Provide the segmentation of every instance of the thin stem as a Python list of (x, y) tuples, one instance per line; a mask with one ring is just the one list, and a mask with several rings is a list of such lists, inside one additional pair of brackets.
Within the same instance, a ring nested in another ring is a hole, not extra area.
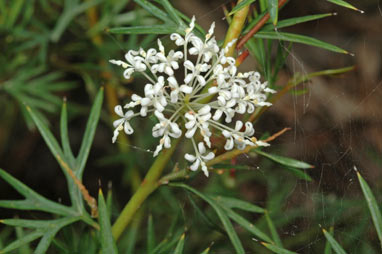
[(118, 240), (124, 231), (131, 221), (136, 212), (142, 204), (152, 192), (158, 188), (158, 180), (162, 173), (164, 169), (175, 150), (180, 138), (174, 141), (170, 149), (164, 150), (161, 153), (152, 165), (144, 179), (138, 189), (134, 194), (126, 205), (123, 209), (116, 221), (113, 225), (112, 232), (114, 239)]
[[(239, 38), (240, 35), (247, 17), (250, 5), (248, 5), (243, 8), (237, 12), (235, 14), (229, 27), (224, 43), (222, 48), (226, 48), (227, 44), (234, 40)], [(228, 50), (226, 54), (227, 57), (232, 57), (234, 54), (236, 43), (234, 43)], [(236, 3), (238, 4), (243, 0), (240, 0)]]

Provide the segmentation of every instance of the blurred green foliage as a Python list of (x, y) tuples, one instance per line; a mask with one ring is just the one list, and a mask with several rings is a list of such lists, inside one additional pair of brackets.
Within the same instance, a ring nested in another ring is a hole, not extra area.
[[(16, 228), (4, 227), (0, 229), (0, 250), (23, 254), (37, 253), (61, 253), (99, 253), (99, 248), (104, 253), (119, 253), (228, 253), (235, 252), (264, 253), (291, 253), (287, 249), (302, 253), (329, 253), (350, 250), (354, 253), (379, 253), (380, 247), (376, 243), (381, 240), (381, 217), (378, 203), (364, 179), (358, 176), (366, 201), (359, 197), (343, 198), (324, 193), (309, 193), (313, 209), (301, 206), (289, 207), (288, 199), (300, 181), (311, 180), (311, 166), (306, 163), (259, 150), (248, 153), (251, 162), (236, 164), (229, 161), (213, 166), (214, 175), (206, 181), (195, 174), (188, 174), (187, 185), (182, 182), (163, 186), (150, 197), (122, 238), (116, 245), (111, 236), (110, 222), (118, 216), (121, 205), (109, 190), (105, 200), (101, 191), (98, 196), (99, 221), (91, 219), (78, 187), (63, 165), (67, 164), (81, 181), (99, 117), (110, 127), (112, 109), (120, 97), (133, 92), (120, 84), (140, 81), (124, 79), (107, 64), (108, 60), (129, 49), (145, 48), (153, 42), (157, 35), (183, 31), (190, 19), (172, 7), (168, 1), (124, 0), (38, 0), (0, 1), (0, 75), (0, 155), (9, 146), (14, 126), (26, 124), (30, 129), (37, 127), (54, 156), (63, 169), (68, 185), (72, 206), (68, 207), (46, 199), (1, 169), (0, 176), (25, 197), (24, 201), (1, 201), (0, 206), (14, 209), (41, 210), (53, 214), (49, 220), (11, 218), (0, 221)], [(281, 20), (274, 1), (261, 0), (243, 31), (247, 32), (269, 12), (271, 20), (246, 45), (266, 79), (274, 86), (288, 55), (287, 49), (294, 43), (303, 43), (342, 53), (348, 52), (331, 44), (302, 35), (286, 33), (275, 30), (305, 22), (329, 17), (333, 14), (320, 14)], [(119, 152), (112, 151), (98, 160), (104, 168), (117, 164), (122, 167), (125, 175), (121, 181), (130, 184), (134, 190), (139, 186), (141, 176), (151, 164), (151, 154), (142, 155), (142, 150), (130, 149), (127, 139), (119, 148)], [(67, 125), (74, 116), (89, 116), (89, 120), (78, 155), (72, 156)], [(138, 147), (152, 147), (154, 140), (143, 131), (151, 127), (147, 124), (132, 142)], [(49, 121), (60, 119), (61, 134), (59, 142), (49, 128)], [(253, 186), (262, 196), (246, 201), (242, 193)], [(289, 85), (293, 87), (310, 78), (296, 74)], [(324, 71), (315, 75), (328, 75), (340, 73), (351, 69)], [(255, 1), (244, 1), (233, 9), (230, 14)], [(372, 220), (378, 237), (368, 237)], [(101, 110), (103, 95), (99, 88), (105, 86), (105, 99), (103, 114)], [(66, 104), (61, 102), (64, 96), (75, 97)], [(321, 232), (320, 226), (327, 228), (334, 226), (334, 230)], [(329, 1), (353, 9), (342, 1)], [(80, 220), (100, 230), (76, 222)], [(168, 168), (178, 167), (173, 160)], [(38, 245), (29, 242), (41, 238)], [(24, 122), (20, 123), (19, 115), (23, 116)], [(115, 192), (121, 196), (126, 190)], [(199, 27), (200, 35), (204, 31)]]

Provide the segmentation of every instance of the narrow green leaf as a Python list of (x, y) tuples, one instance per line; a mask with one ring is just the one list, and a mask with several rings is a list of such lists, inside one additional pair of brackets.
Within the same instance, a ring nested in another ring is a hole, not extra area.
[(260, 239), (264, 241), (271, 242), (273, 242), (271, 238), (269, 237), (263, 232), (254, 225), (240, 215), (236, 213), (232, 210), (228, 208), (224, 208), (229, 218), (230, 218), (247, 230), (253, 234), (255, 236)]
[(169, 34), (175, 32), (176, 32), (178, 27), (171, 24), (170, 25), (166, 24), (167, 25), (161, 25), (143, 26), (125, 27), (121, 27), (111, 28), (107, 30), (108, 32), (118, 34)]
[(204, 213), (196, 203), (192, 197), (191, 195), (188, 195), (189, 200), (192, 207), (196, 214), (197, 217), (198, 215), (206, 227), (208, 227), (212, 230), (217, 231), (223, 234), (225, 234), (225, 230), (219, 225), (218, 225), (209, 217), (208, 217), (206, 213)]
[[(283, 28), (288, 27), (302, 23), (316, 20), (325, 18), (330, 16), (337, 15), (334, 13), (324, 13), (326, 14), (321, 14), (309, 15), (300, 17), (296, 17), (282, 20), (278, 21), (276, 28), (280, 29)], [(268, 24), (263, 27), (261, 31), (267, 31), (274, 30), (274, 26), (270, 24)]]
[(15, 241), (11, 243), (1, 250), (0, 249), (0, 254), (6, 253), (16, 249), (22, 246), (39, 238), (45, 233), (41, 231), (35, 231), (26, 235), (22, 238)]
[(49, 247), (53, 239), (57, 233), (61, 228), (74, 222), (79, 220), (79, 217), (68, 217), (56, 220), (55, 219), (55, 223), (50, 225), (50, 227), (46, 228), (43, 230), (44, 234), (39, 243), (35, 251), (34, 250), (34, 254), (45, 254)]
[(11, 7), (6, 22), (7, 27), (10, 28), (14, 25), (20, 13), (23, 6), (25, 6), (24, 1), (25, 0), (16, 0), (11, 2)]
[(228, 15), (230, 16), (231, 15), (235, 13), (240, 10), (246, 6), (247, 6), (256, 1), (257, 0), (244, 0), (242, 1), (235, 6)]
[(244, 254), (245, 252), (241, 243), (229, 219), (221, 207), (212, 199), (187, 185), (183, 184), (177, 184), (173, 183), (168, 185), (171, 186), (183, 188), (193, 193), (201, 198), (211, 205), (212, 208), (214, 209), (222, 223), (234, 247), (236, 252), (240, 254)]
[(66, 216), (70, 215), (74, 215), (74, 211), (68, 207), (51, 201), (42, 196), (18, 180), (9, 174), (5, 170), (0, 169), (0, 177), (2, 178), (16, 190), (22, 195), (28, 199), (24, 200), (0, 200), (0, 207), (4, 207), (16, 209), (29, 210), (29, 209), (36, 210), (44, 211)]
[(102, 254), (117, 254), (118, 252), (115, 241), (114, 240), (112, 235), (110, 222), (109, 217), (107, 213), (107, 209), (105, 201), (101, 190), (99, 190), (98, 203), (99, 217), (100, 231)]
[(273, 161), (285, 166), (290, 167), (299, 168), (304, 169), (313, 168), (313, 166), (304, 162), (300, 161), (290, 158), (272, 154), (267, 153), (257, 149), (255, 152)]
[(69, 135), (68, 134), (67, 114), (67, 106), (66, 99), (64, 99), (64, 101), (62, 105), (61, 115), (60, 124), (61, 142), (65, 158), (67, 158), (72, 162), (74, 162), (74, 157), (72, 151), (70, 147)]
[(346, 2), (342, 0), (327, 0), (327, 1), (340, 6), (354, 10), (358, 11), (362, 13), (363, 13), (365, 12), (361, 10)]
[(300, 179), (308, 181), (312, 181), (312, 178), (306, 173), (299, 169), (291, 167), (285, 167), (285, 169), (289, 170), (289, 171)]
[(0, 220), (0, 223), (6, 224), (7, 225), (16, 227), (33, 228), (44, 228), (48, 227), (52, 225), (53, 227), (54, 223), (52, 220), (37, 220), (19, 219), (2, 219), (4, 220)]
[(179, 240), (179, 242), (178, 242), (174, 252), (174, 254), (182, 254), (183, 252), (184, 246), (185, 234), (182, 234)]
[[(326, 241), (325, 245), (324, 254), (332, 254), (332, 249), (329, 241)], [(331, 227), (330, 228), (329, 234), (333, 236), (333, 233), (334, 229), (335, 228)]]
[(357, 172), (358, 179), (364, 195), (367, 202), (368, 207), (370, 211), (373, 222), (380, 242), (382, 247), (382, 219), (381, 212), (378, 206), (378, 204), (368, 184), (367, 183), (358, 171)]
[(249, 202), (234, 198), (230, 197), (217, 196), (213, 198), (221, 205), (221, 206), (231, 208), (235, 208), (246, 211), (250, 212), (259, 213), (264, 213), (265, 211), (264, 209)]
[(160, 19), (165, 22), (172, 22), (171, 20), (166, 13), (148, 1), (146, 0), (135, 0), (135, 2), (141, 6), (143, 8), (154, 16)]
[(125, 252), (125, 254), (132, 254), (136, 253), (135, 248), (135, 246), (137, 239), (140, 224), (141, 219), (136, 217), (137, 218), (133, 220), (131, 224), (127, 230), (127, 235), (125, 239), (127, 248)]
[(277, 24), (278, 18), (278, 0), (268, 0), (268, 11), (270, 15), (270, 17), (274, 26), (278, 25)]
[(156, 243), (155, 236), (154, 224), (152, 215), (150, 214), (148, 218), (147, 231), (147, 252), (148, 254), (153, 253), (153, 251), (155, 247)]
[(240, 165), (236, 164), (234, 165), (230, 164), (226, 164), (219, 163), (212, 165), (213, 170), (214, 169), (221, 170), (221, 169), (228, 170), (234, 169), (239, 170), (252, 170), (255, 168), (248, 165)]
[(346, 254), (345, 250), (344, 250), (338, 242), (334, 239), (330, 233), (328, 233), (325, 229), (321, 230), (323, 231), (324, 235), (325, 236), (327, 240), (330, 244), (335, 252), (338, 254)]
[(268, 249), (277, 254), (297, 254), (296, 252), (290, 251), (285, 249), (272, 244), (262, 242), (261, 244)]
[(289, 33), (273, 31), (260, 31), (253, 36), (256, 38), (269, 39), (276, 40), (280, 40), (293, 42), (300, 43), (308, 45), (325, 49), (331, 51), (339, 53), (347, 54), (351, 54), (349, 52), (343, 49), (336, 46), (319, 40), (308, 36), (301, 35)]
[(184, 22), (182, 20), (177, 13), (177, 12), (173, 6), (172, 6), (168, 0), (161, 0), (161, 4), (162, 4), (166, 11), (167, 15), (169, 15), (174, 22), (180, 26), (185, 26)]
[(210, 247), (208, 247), (208, 248), (204, 250), (201, 254), (208, 254), (210, 250)]
[(281, 248), (283, 247), (281, 240), (277, 232), (277, 230), (270, 216), (268, 211), (265, 212), (265, 216), (268, 226), (268, 227), (271, 233), (272, 237), (273, 240), (276, 245)]
[[(20, 246), (20, 248), (18, 250), (18, 254), (30, 254), (32, 253), (32, 249), (30, 248), (30, 244), (28, 243), (24, 244), (26, 245)], [(25, 235), (23, 228), (19, 227), (16, 227), (15, 230), (17, 239), (20, 239), (24, 237)], [(1, 246), (0, 248), (2, 248)]]
[(101, 88), (98, 92), (92, 107), (90, 113), (83, 138), (82, 142), (77, 159), (77, 166), (78, 164), (77, 171), (77, 176), (80, 180), (82, 177), (83, 171), (87, 160), (94, 137), (100, 114), (102, 106), (103, 98), (103, 88)]
[(26, 106), (26, 109), (33, 120), (44, 140), (48, 146), (51, 152), (54, 156), (56, 159), (58, 155), (59, 156), (64, 159), (64, 156), (59, 144), (55, 138), (39, 115), (34, 112), (29, 106)]

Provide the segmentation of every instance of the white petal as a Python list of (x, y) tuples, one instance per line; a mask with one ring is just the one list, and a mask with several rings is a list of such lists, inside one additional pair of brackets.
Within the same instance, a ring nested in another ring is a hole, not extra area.
[(194, 135), (196, 131), (197, 127), (195, 125), (194, 128), (190, 129), (185, 133), (185, 137), (188, 138), (192, 138)]
[(229, 138), (229, 140), (228, 138), (224, 147), (224, 149), (228, 151), (229, 150), (230, 150), (234, 147), (234, 143), (232, 138)]
[(124, 126), (124, 131), (127, 135), (131, 135), (134, 131), (129, 123), (130, 122), (125, 121)]
[(179, 90), (184, 93), (187, 94), (191, 94), (193, 90), (194, 89), (190, 86), (185, 85), (181, 85)]
[(240, 131), (243, 126), (243, 122), (239, 120), (237, 122), (236, 120), (235, 129), (236, 131)]
[(185, 84), (189, 84), (193, 78), (194, 76), (194, 75), (190, 73), (188, 74), (187, 75), (184, 80)]
[(134, 68), (127, 68), (124, 72), (123, 74), (126, 79), (130, 79), (131, 75), (134, 71)]
[(210, 152), (206, 155), (201, 157), (206, 161), (212, 160), (215, 156), (216, 155), (212, 152)]
[(165, 136), (164, 137), (164, 147), (167, 148), (167, 149), (171, 147), (171, 140), (167, 135)]
[(217, 93), (219, 91), (217, 87), (215, 85), (214, 87), (210, 87), (208, 90), (208, 93), (213, 94)]
[(199, 142), (198, 145), (198, 149), (201, 154), (204, 154), (206, 152), (206, 148), (203, 142)]
[(119, 132), (121, 129), (122, 128), (119, 128), (123, 126), (120, 126), (114, 130), (113, 136), (112, 139), (112, 143), (115, 143), (119, 134)]
[(190, 129), (194, 127), (196, 123), (196, 120), (191, 120), (189, 121), (185, 124), (185, 128), (188, 129)]
[(184, 62), (184, 67), (188, 69), (189, 70), (194, 71), (195, 70), (195, 66), (194, 65), (190, 60), (188, 60)]
[(199, 167), (200, 163), (200, 159), (196, 159), (194, 163), (190, 166), (190, 168), (192, 171), (196, 171)]
[(209, 175), (208, 169), (204, 163), (202, 165), (202, 170), (207, 178)]
[(171, 77), (167, 77), (169, 78), (167, 79), (171, 87), (176, 88), (178, 87), (178, 84), (176, 79), (172, 76)]
[(218, 121), (221, 117), (223, 113), (223, 111), (219, 109), (217, 109), (214, 114), (213, 119), (213, 120)]
[(192, 162), (194, 162), (196, 159), (197, 158), (193, 155), (186, 153), (184, 157), (187, 161)]
[(153, 156), (156, 157), (162, 149), (164, 147), (162, 146), (164, 145), (160, 144), (156, 147), (156, 151), (155, 149)]
[(120, 119), (114, 121), (113, 124), (114, 128), (116, 128), (124, 122), (126, 120), (124, 118), (120, 118)]
[(210, 112), (211, 108), (209, 105), (207, 105), (203, 106), (200, 110), (199, 108), (198, 113), (200, 115), (202, 115), (206, 114)]
[(117, 115), (121, 117), (124, 117), (124, 115), (123, 111), (122, 106), (118, 105), (114, 107), (114, 110)]

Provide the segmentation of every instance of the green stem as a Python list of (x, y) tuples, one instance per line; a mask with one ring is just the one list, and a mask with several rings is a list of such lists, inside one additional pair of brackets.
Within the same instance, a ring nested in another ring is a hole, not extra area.
[(152, 165), (144, 179), (138, 189), (131, 198), (124, 208), (114, 224), (112, 228), (112, 233), (115, 240), (116, 240), (120, 237), (131, 221), (134, 215), (139, 208), (142, 204), (153, 191), (157, 189), (159, 185), (158, 182), (159, 177), (162, 175), (163, 170), (174, 152), (178, 143), (181, 138), (177, 138), (179, 139), (175, 139), (170, 149), (163, 150)]
[[(231, 22), (224, 41), (223, 48), (227, 46), (228, 43), (234, 40), (238, 40), (239, 37), (241, 33), (246, 20), (250, 5), (248, 5), (236, 12)], [(232, 57), (234, 54), (235, 49), (237, 41), (229, 48), (229, 49), (227, 53), (226, 54), (227, 57)], [(236, 3), (238, 4), (243, 0), (240, 0)]]

